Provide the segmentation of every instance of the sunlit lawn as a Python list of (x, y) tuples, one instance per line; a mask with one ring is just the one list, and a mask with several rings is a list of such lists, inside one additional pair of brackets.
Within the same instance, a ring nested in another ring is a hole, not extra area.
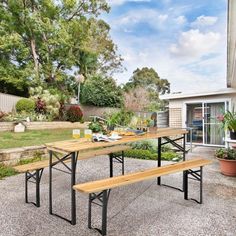
[(0, 132), (0, 149), (10, 148), (28, 146), (41, 145), (50, 142), (63, 140), (72, 139), (72, 129), (56, 129), (52, 130), (39, 130), (27, 131), (23, 133), (5, 132)]

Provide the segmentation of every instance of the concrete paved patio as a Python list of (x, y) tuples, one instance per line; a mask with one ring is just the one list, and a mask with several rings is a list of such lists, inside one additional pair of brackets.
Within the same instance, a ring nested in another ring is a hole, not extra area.
[[(112, 190), (109, 201), (108, 210), (108, 236), (174, 236), (178, 235), (227, 236), (236, 236), (236, 178), (225, 177), (220, 174), (218, 168), (218, 162), (213, 158), (213, 149), (204, 147), (196, 147), (192, 153), (188, 155), (188, 158), (199, 156), (213, 160), (213, 164), (204, 168), (204, 204), (200, 205), (192, 201), (187, 201), (183, 199), (183, 193), (163, 186), (160, 187), (156, 185), (156, 180), (152, 180), (123, 187)], [(24, 204), (24, 175), (18, 175), (0, 181), (0, 236), (47, 235), (54, 236), (65, 235), (74, 236), (95, 236), (100, 234), (95, 231), (87, 229), (87, 215), (88, 195), (77, 194), (77, 225), (73, 226), (66, 222), (48, 214), (48, 169), (46, 169), (42, 178), (41, 189), (41, 207), (37, 208), (30, 204)], [(77, 182), (83, 182), (108, 177), (109, 173), (109, 163), (107, 157), (100, 157), (80, 162), (78, 162)], [(70, 194), (69, 190), (70, 178), (65, 174), (54, 171), (54, 210), (63, 215), (69, 218), (70, 208)], [(152, 161), (130, 159), (126, 158), (126, 172), (130, 172), (156, 166), (156, 162)], [(182, 181), (182, 173), (163, 177), (161, 182), (181, 187)], [(93, 224), (100, 227), (100, 209), (97, 207), (93, 207)], [(190, 181), (190, 197), (198, 197), (198, 182), (194, 181)], [(29, 193), (34, 194), (34, 186), (31, 187)], [(116, 166), (116, 172), (120, 166)]]

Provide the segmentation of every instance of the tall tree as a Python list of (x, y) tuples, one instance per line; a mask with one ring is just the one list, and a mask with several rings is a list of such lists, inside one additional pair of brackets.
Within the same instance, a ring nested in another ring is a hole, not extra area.
[[(132, 76), (128, 82), (123, 87), (126, 94), (125, 97), (128, 97), (128, 95), (132, 94), (132, 90), (135, 94), (137, 89), (138, 88), (142, 88), (144, 89), (148, 92), (149, 96), (149, 100), (147, 105), (146, 103), (146, 108), (144, 107), (145, 109), (150, 110), (161, 109), (164, 104), (160, 102), (159, 95), (160, 94), (170, 93), (170, 83), (165, 79), (161, 79), (156, 71), (152, 68), (149, 68), (145, 67), (141, 69), (138, 68), (134, 71)], [(146, 97), (145, 95), (145, 99), (146, 101)], [(142, 99), (142, 97), (139, 98)]]
[(109, 35), (109, 26), (102, 20), (96, 17), (103, 12), (109, 12), (109, 8), (105, 0), (21, 0), (1, 0), (0, 5), (0, 80), (2, 85), (0, 91), (7, 91), (9, 86), (13, 86), (18, 92), (23, 91), (30, 84), (34, 83), (39, 84), (46, 83), (63, 90), (68, 83), (69, 77), (68, 75), (79, 69), (85, 76), (96, 71), (104, 71), (111, 72), (121, 66), (121, 59), (117, 52), (116, 47)]

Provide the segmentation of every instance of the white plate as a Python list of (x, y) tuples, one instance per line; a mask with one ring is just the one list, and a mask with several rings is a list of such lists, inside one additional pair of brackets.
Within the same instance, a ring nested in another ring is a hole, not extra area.
[(120, 136), (110, 136), (109, 139), (113, 140), (117, 140), (123, 138)]

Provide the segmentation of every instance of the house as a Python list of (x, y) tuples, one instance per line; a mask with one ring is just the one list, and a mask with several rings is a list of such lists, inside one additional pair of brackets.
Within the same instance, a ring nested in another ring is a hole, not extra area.
[(227, 110), (236, 109), (236, 0), (228, 0), (228, 30), (227, 53), (227, 87), (217, 91), (210, 91), (192, 94), (186, 94), (182, 93), (174, 94), (169, 94), (161, 96), (161, 99), (169, 100), (169, 127), (191, 127), (192, 133), (188, 135), (187, 140), (202, 145), (221, 146), (225, 145), (224, 140), (225, 133), (221, 126), (220, 122), (217, 118)]
[(224, 145), (224, 131), (221, 129), (219, 120), (216, 118), (229, 109), (235, 104), (236, 107), (236, 89), (230, 88), (226, 88), (221, 90), (216, 91), (206, 92), (191, 94), (186, 94), (182, 93), (178, 94), (169, 94), (162, 96), (162, 99), (169, 100), (169, 126), (175, 128), (183, 127), (187, 127), (192, 128), (192, 138), (189, 134), (187, 142), (188, 140), (189, 142), (191, 137), (194, 144), (195, 143), (205, 145), (218, 145)]

